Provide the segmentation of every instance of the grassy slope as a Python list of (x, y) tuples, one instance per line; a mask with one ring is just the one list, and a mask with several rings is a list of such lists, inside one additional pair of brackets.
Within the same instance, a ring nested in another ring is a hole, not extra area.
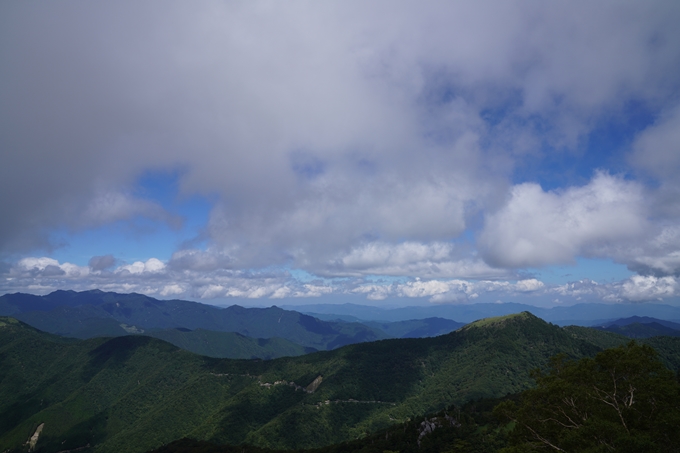
[[(222, 443), (243, 443), (280, 448), (298, 448), (328, 445), (361, 437), (389, 426), (458, 403), (481, 397), (498, 397), (530, 387), (529, 369), (545, 365), (549, 357), (560, 351), (575, 357), (595, 354), (600, 348), (527, 313), (476, 322), (446, 336), (422, 339), (387, 340), (349, 346), (336, 350), (266, 361), (211, 359), (194, 355), (159, 340), (138, 336), (68, 342), (39, 332), (19, 323), (0, 325), (0, 451), (23, 444), (41, 422), (46, 424), (37, 445), (50, 452), (94, 444), (94, 451), (145, 451), (185, 436)], [(313, 394), (289, 385), (291, 381), (304, 388), (320, 376), (324, 379)]]

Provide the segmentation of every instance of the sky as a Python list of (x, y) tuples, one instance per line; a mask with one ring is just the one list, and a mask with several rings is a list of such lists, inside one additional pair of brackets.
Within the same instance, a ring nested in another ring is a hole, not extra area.
[(214, 304), (255, 306), (340, 302), (385, 306), (513, 302), (552, 307), (583, 302), (680, 304), (680, 26), (680, 1), (507, 1), (132, 1), (98, 2), (66, 0), (58, 2), (4, 1), (0, 5), (0, 294), (19, 292), (45, 294), (58, 289), (136, 292), (160, 298), (181, 298)]

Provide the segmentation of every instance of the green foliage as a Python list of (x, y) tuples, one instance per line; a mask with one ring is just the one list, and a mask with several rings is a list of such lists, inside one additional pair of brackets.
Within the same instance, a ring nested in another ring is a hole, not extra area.
[(145, 332), (144, 334), (156, 338), (161, 339), (188, 351), (209, 357), (241, 359), (249, 359), (253, 358), (268, 359), (289, 356), (299, 356), (316, 350), (302, 346), (281, 338), (252, 338), (233, 332), (220, 332), (201, 329), (190, 331), (186, 329), (164, 329)]
[(630, 340), (629, 338), (619, 334), (587, 327), (577, 326), (567, 326), (562, 329), (574, 338), (583, 340), (595, 345), (603, 349), (607, 349), (627, 344)]
[(494, 453), (505, 444), (508, 430), (492, 414), (492, 409), (500, 401), (495, 399), (486, 399), (471, 402), (461, 407), (450, 407), (443, 411), (397, 424), (370, 434), (366, 434), (357, 439), (323, 447), (303, 450), (278, 450), (259, 447), (250, 444), (234, 445), (220, 445), (210, 442), (184, 438), (154, 450), (153, 453), (279, 453), (295, 451), (309, 453), (347, 453), (352, 452), (375, 453), (428, 453), (451, 452), (480, 453)]
[(379, 329), (391, 336), (395, 338), (417, 338), (430, 337), (447, 334), (465, 325), (465, 324), (448, 319), (433, 317), (434, 318), (418, 319), (384, 323), (372, 321), (373, 322), (363, 322), (365, 325)]
[(655, 337), (639, 340), (640, 343), (646, 344), (652, 347), (659, 353), (659, 357), (666, 367), (672, 370), (680, 370), (680, 338), (676, 337), (666, 337), (663, 336), (659, 337)]
[(625, 325), (613, 325), (606, 327), (600, 327), (600, 329), (623, 335), (629, 338), (633, 338), (637, 339), (654, 337), (655, 336), (665, 336), (680, 337), (680, 330), (665, 326), (656, 322), (644, 323), (637, 322)]
[[(356, 444), (357, 451), (405, 450), (399, 446), (402, 441), (423, 452), (430, 439), (437, 439), (427, 451), (437, 451), (438, 442), (445, 442), (449, 451), (468, 451), (482, 444), (490, 451), (503, 439), (501, 427), (488, 416), (490, 408), (453, 414), (452, 403), (459, 407), (470, 401), (520, 392), (534, 385), (529, 370), (549, 367), (549, 358), (561, 351), (575, 359), (594, 356), (601, 348), (527, 313), (474, 324), (447, 335), (432, 338), (388, 340), (346, 346), (340, 349), (271, 360), (230, 360), (196, 356), (160, 340), (138, 336), (69, 340), (40, 332), (16, 321), (0, 317), (0, 450), (21, 449), (40, 423), (46, 423), (36, 446), (46, 453), (90, 445), (95, 452), (144, 452), (183, 437), (235, 445), (251, 444), (259, 448), (286, 449), (318, 448), (330, 445), (343, 445), (336, 452), (353, 451), (352, 443), (372, 439), (373, 444)], [(434, 430), (434, 437), (422, 438), (420, 448), (413, 436), (426, 414), (446, 410), (462, 424), (458, 430)], [(674, 361), (679, 348), (675, 343), (665, 342), (664, 360)], [(321, 383), (312, 394), (304, 390), (321, 376)], [(376, 432), (395, 440), (384, 443), (374, 436)], [(389, 429), (396, 424), (404, 429), (403, 437)]]
[(680, 452), (680, 387), (673, 374), (658, 359), (657, 354), (650, 346), (632, 343), (604, 351), (593, 357), (570, 362), (563, 354), (553, 358), (548, 373), (535, 372), (537, 387), (523, 393), (521, 404), (506, 402), (496, 407), (496, 412), (507, 417), (516, 423), (512, 438), (512, 446), (503, 451), (512, 452), (548, 450), (578, 452)]

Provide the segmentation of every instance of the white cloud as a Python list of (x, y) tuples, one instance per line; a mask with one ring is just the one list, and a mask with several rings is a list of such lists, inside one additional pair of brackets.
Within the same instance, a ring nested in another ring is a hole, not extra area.
[(656, 235), (652, 234), (647, 239), (629, 247), (623, 247), (610, 253), (621, 261), (627, 263), (629, 268), (643, 274), (654, 274), (658, 276), (671, 275), (680, 276), (680, 227), (676, 225), (670, 225), (662, 228)]
[(381, 241), (365, 242), (353, 248), (348, 252), (328, 261), (325, 265), (319, 264), (314, 269), (317, 274), (331, 277), (346, 276), (382, 275), (391, 276), (417, 276), (423, 278), (504, 278), (511, 277), (507, 270), (491, 267), (470, 251), (469, 246), (442, 242), (419, 242), (409, 241), (395, 244)]
[(220, 269), (229, 269), (233, 267), (234, 259), (225, 251), (186, 249), (174, 252), (168, 264), (172, 268), (178, 270), (207, 271), (212, 271)]
[(596, 282), (585, 278), (584, 280), (576, 281), (550, 287), (546, 287), (546, 293), (555, 294), (559, 295), (562, 299), (555, 299), (564, 304), (565, 300), (573, 302), (581, 302), (590, 301), (610, 303), (611, 302), (623, 302), (624, 300), (621, 294), (621, 282), (613, 284), (599, 284)]
[(428, 281), (417, 281), (398, 286), (398, 291), (406, 297), (425, 297), (432, 296), (449, 292), (451, 288), (450, 283), (433, 280)]
[(165, 297), (180, 295), (184, 294), (187, 290), (182, 285), (176, 284), (171, 284), (165, 286), (160, 290), (159, 295)]
[(88, 265), (92, 271), (96, 272), (98, 271), (102, 271), (106, 269), (110, 268), (116, 264), (116, 260), (114, 256), (110, 254), (102, 256), (94, 256), (89, 260)]
[(491, 302), (498, 299), (533, 304), (544, 304), (558, 296), (561, 302), (632, 302), (672, 300), (680, 295), (680, 283), (676, 277), (635, 276), (619, 282), (599, 284), (589, 279), (562, 285), (549, 285), (537, 279), (510, 280), (419, 279), (408, 281), (373, 281), (340, 279), (323, 281), (302, 282), (288, 273), (252, 273), (219, 269), (212, 272), (172, 269), (155, 258), (129, 265), (122, 265), (110, 272), (89, 272), (89, 267), (83, 267), (45, 257), (24, 258), (0, 278), (0, 292), (27, 292), (45, 294), (58, 289), (84, 290), (97, 288), (107, 291), (144, 293), (151, 296), (210, 300), (230, 298), (261, 300), (288, 298), (316, 298), (326, 295), (365, 295), (369, 301), (380, 301), (392, 298), (422, 299), (434, 303), (467, 303), (480, 301)]
[(119, 273), (127, 272), (131, 274), (155, 274), (160, 273), (164, 271), (166, 266), (163, 262), (155, 258), (150, 258), (145, 262), (137, 261), (132, 264), (121, 266), (115, 271)]
[(634, 165), (649, 172), (665, 181), (677, 181), (677, 175), (680, 170), (680, 104), (673, 106), (671, 111), (665, 113), (651, 126), (638, 135), (633, 144), (633, 151), (631, 158)]
[(410, 242), (395, 245), (383, 243), (372, 242), (353, 249), (348, 255), (342, 257), (341, 262), (344, 267), (352, 269), (369, 269), (391, 264), (397, 266), (409, 264), (422, 261), (439, 262), (449, 259), (453, 249), (453, 244), (441, 243), (426, 244)]
[(207, 299), (211, 299), (223, 296), (226, 290), (223, 286), (211, 284), (212, 285), (207, 285), (200, 288), (198, 292), (200, 298)]
[(54, 259), (46, 257), (40, 257), (38, 258), (30, 257), (21, 259), (17, 264), (16, 268), (26, 270), (34, 270), (32, 269), (43, 270), (49, 266), (60, 266), (59, 262)]
[(536, 279), (526, 279), (517, 282), (514, 287), (514, 290), (520, 292), (530, 292), (538, 290), (545, 286), (542, 282)]
[[(55, 227), (76, 231), (144, 217), (178, 227), (182, 220), (134, 188), (136, 179), (150, 171), (178, 170), (178, 195), (207, 194), (215, 204), (199, 239), (208, 241), (208, 250), (179, 249), (166, 264), (153, 259), (117, 266), (111, 259), (93, 261), (90, 271), (57, 262), (18, 262), (11, 272), (37, 278), (99, 278), (98, 282), (141, 291), (142, 280), (155, 279), (167, 294), (193, 294), (197, 297), (280, 297), (328, 294), (327, 286), (291, 283), (284, 272), (253, 277), (246, 270), (285, 265), (325, 277), (383, 275), (423, 278), (422, 282), (403, 291), (450, 300), (491, 291), (541, 292), (535, 283), (500, 284), (518, 279), (513, 269), (571, 262), (578, 256), (610, 257), (645, 275), (661, 277), (680, 273), (678, 154), (680, 63), (680, 2), (615, 2), (513, 0), (492, 2), (257, 2), (146, 3), (134, 2), (90, 3), (0, 4), (0, 60), (5, 68), (0, 86), (0, 179), (0, 255), (50, 250), (50, 233)], [(546, 153), (579, 153), (592, 130), (624, 117), (631, 103), (659, 118), (632, 142), (629, 163), (659, 179), (660, 189), (645, 189), (640, 182), (599, 172), (588, 184), (547, 191), (532, 182), (512, 186), (515, 171), (531, 159), (545, 172), (557, 171), (541, 165)], [(484, 255), (459, 245), (461, 235), (474, 229)], [(437, 293), (434, 281), (478, 280), (469, 291), (448, 282), (449, 290)], [(365, 294), (377, 299), (403, 293), (374, 288)]]
[[(209, 2), (188, 6), (180, 2), (167, 2), (161, 7), (123, 1), (109, 4), (46, 4), (37, 9), (19, 5), (2, 7), (2, 65), (7, 69), (2, 84), (3, 149), (7, 149), (0, 166), (0, 192), (4, 194), (0, 208), (6, 220), (0, 227), (2, 249), (27, 249), (45, 243), (44, 227), (86, 228), (142, 214), (172, 223), (178, 221), (153, 203), (128, 195), (131, 182), (147, 169), (182, 168), (180, 192), (217, 194), (220, 212), (214, 212), (208, 232), (218, 245), (239, 244), (238, 266), (266, 265), (292, 257), (317, 264), (374, 236), (386, 240), (446, 241), (460, 234), (467, 225), (468, 209), (478, 210), (502, 195), (517, 152), (537, 154), (543, 142), (574, 147), (602, 115), (616, 114), (628, 99), (661, 104), (677, 87), (679, 10), (675, 2), (627, 3), (501, 1), (486, 5), (474, 1), (450, 3), (250, 2), (240, 4)], [(504, 112), (498, 123), (483, 119), (487, 112)]]
[(362, 285), (355, 288), (351, 290), (352, 293), (361, 294), (366, 294), (367, 299), (376, 301), (385, 299), (389, 296), (392, 291), (392, 287), (385, 285), (375, 285)]
[(674, 221), (668, 218), (660, 220), (657, 216), (655, 224), (650, 224), (641, 236), (635, 240), (614, 242), (607, 244), (602, 244), (591, 249), (591, 254), (610, 258), (615, 261), (626, 265), (630, 270), (642, 275), (653, 275), (657, 277), (670, 276), (680, 276), (680, 228), (677, 224), (680, 217)]
[(652, 276), (641, 276), (637, 275), (632, 277), (623, 283), (622, 288), (621, 295), (628, 300), (633, 301), (664, 300), (662, 299), (680, 294), (680, 286), (675, 277), (665, 277), (659, 278)]
[[(540, 281), (533, 279), (520, 280), (514, 283), (507, 281), (491, 281), (487, 280), (473, 281), (456, 279), (452, 280), (432, 280), (424, 281), (418, 280), (401, 284), (396, 284), (393, 288), (389, 288), (389, 292), (402, 297), (420, 298), (427, 297), (431, 303), (448, 303), (467, 302), (478, 298), (480, 294), (503, 293), (507, 296), (512, 296), (520, 293), (524, 295), (544, 289), (545, 285)], [(379, 289), (370, 285), (363, 285), (359, 292), (368, 293), (369, 297), (373, 295), (378, 296), (386, 295), (388, 288)]]
[(270, 297), (273, 299), (278, 299), (287, 297), (291, 294), (291, 290), (289, 287), (283, 286), (274, 291), (271, 295)]
[(348, 253), (330, 261), (326, 266), (318, 265), (315, 272), (330, 276), (356, 276), (367, 275), (418, 276), (422, 278), (449, 278), (453, 277), (464, 278), (504, 277), (508, 276), (507, 270), (491, 268), (479, 258), (470, 254), (469, 248), (464, 245), (457, 246), (451, 243), (439, 242), (404, 242), (396, 244), (379, 241), (366, 243), (354, 248)]
[(323, 295), (333, 293), (334, 289), (331, 285), (326, 285), (304, 284), (301, 289), (292, 294), (296, 297), (318, 297)]
[(588, 254), (591, 248), (640, 238), (648, 226), (642, 189), (639, 184), (603, 173), (598, 173), (587, 186), (569, 188), (565, 190), (545, 192), (535, 183), (526, 183), (515, 186), (508, 201), (498, 212), (488, 215), (480, 240), (486, 259), (494, 265), (512, 267), (531, 267), (562, 263), (572, 263), (578, 255)]
[(89, 268), (79, 266), (69, 263), (60, 263), (54, 259), (46, 257), (28, 257), (20, 260), (15, 267), (11, 269), (10, 274), (13, 278), (25, 276), (35, 276), (54, 277), (62, 279), (75, 279), (85, 277), (89, 274)]
[(575, 301), (581, 301), (585, 300), (609, 302), (638, 302), (671, 300), (680, 295), (680, 284), (677, 278), (670, 276), (662, 277), (634, 275), (629, 278), (618, 282), (599, 284), (591, 280), (584, 280), (546, 288), (547, 292), (568, 297)]
[(96, 195), (82, 213), (76, 217), (81, 224), (80, 227), (90, 228), (117, 222), (123, 220), (128, 220), (138, 216), (142, 216), (148, 218), (165, 222), (172, 226), (178, 226), (182, 223), (180, 218), (169, 213), (157, 203), (147, 200), (136, 198), (128, 194), (117, 192), (104, 192)]

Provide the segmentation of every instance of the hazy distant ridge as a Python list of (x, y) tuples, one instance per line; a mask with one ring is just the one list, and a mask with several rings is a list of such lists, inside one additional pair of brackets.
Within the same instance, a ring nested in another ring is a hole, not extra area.
[(621, 318), (636, 316), (647, 316), (665, 320), (680, 320), (680, 307), (662, 304), (601, 304), (589, 303), (563, 307), (543, 308), (517, 303), (504, 303), (500, 304), (478, 303), (479, 304), (442, 305), (394, 308), (390, 309), (352, 304), (340, 304), (284, 305), (283, 308), (294, 310), (309, 314), (322, 314), (329, 320), (333, 314), (351, 316), (361, 321), (393, 322), (434, 317), (449, 319), (464, 323), (468, 323), (486, 317), (500, 316), (527, 311), (544, 320), (561, 325), (581, 325), (588, 326), (599, 320), (615, 320)]

